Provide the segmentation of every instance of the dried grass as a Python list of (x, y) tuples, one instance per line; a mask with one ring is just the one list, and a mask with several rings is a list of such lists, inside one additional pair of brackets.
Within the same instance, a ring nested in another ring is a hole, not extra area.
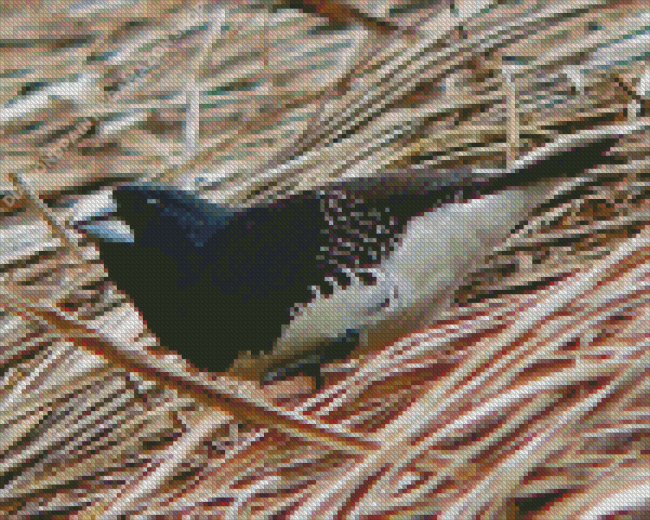
[[(114, 514), (194, 518), (332, 518), (471, 518), (520, 519), (646, 517), (649, 505), (648, 254), (648, 185), (647, 8), (642, 1), (500, 2), (484, 0), (424, 7), (406, 3), (323, 3), (310, 14), (296, 9), (272, 10), (272, 4), (201, 6), (178, 2), (98, 3), (76, 10), (71, 2), (2, 4), (0, 75), (0, 192), (12, 198), (1, 200), (0, 440), (0, 516), (18, 518), (44, 513), (67, 518), (94, 518)], [(427, 330), (416, 331), (396, 344), (329, 367), (330, 378), (320, 392), (280, 403), (256, 384), (197, 372), (179, 357), (160, 348), (125, 295), (109, 282), (93, 246), (67, 225), (74, 217), (56, 204), (67, 196), (85, 196), (121, 180), (154, 179), (195, 188), (214, 200), (249, 205), (340, 178), (452, 167), (502, 168), (582, 131), (636, 125), (610, 152), (617, 160), (598, 169), (509, 238), (456, 293), (453, 307)], [(520, 61), (511, 77), (508, 56)]]

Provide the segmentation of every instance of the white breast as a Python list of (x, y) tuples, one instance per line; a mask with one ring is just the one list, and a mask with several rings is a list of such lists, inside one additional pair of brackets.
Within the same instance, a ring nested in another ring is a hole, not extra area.
[(388, 277), (396, 281), (397, 300), (387, 308), (381, 317), (365, 327), (362, 342), (363, 346), (379, 347), (390, 343), (421, 326), (424, 319), (430, 320), (443, 311), (448, 309), (455, 291), (465, 280), (467, 276), (477, 269), (496, 246), (503, 242), (517, 224), (528, 217), (533, 209), (548, 198), (554, 187), (548, 185), (506, 190), (461, 204), (449, 204), (414, 220), (409, 225), (401, 244), (382, 266)]

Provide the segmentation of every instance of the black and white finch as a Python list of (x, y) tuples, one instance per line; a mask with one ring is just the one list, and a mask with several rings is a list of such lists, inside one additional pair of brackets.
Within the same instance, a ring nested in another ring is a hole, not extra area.
[[(254, 358), (235, 365), (235, 370), (260, 381), (291, 366), (304, 373), (318, 372), (318, 362), (345, 357), (356, 344), (385, 345), (420, 326), (424, 318), (443, 310), (460, 282), (537, 206), (550, 197), (557, 184), (550, 181), (554, 176), (577, 175), (602, 162), (604, 152), (614, 143), (613, 138), (605, 136), (507, 171), (473, 172), (467, 169), (448, 172), (422, 170), (424, 174), (395, 180), (389, 177), (353, 180), (242, 209), (205, 200), (195, 192), (157, 184), (128, 184), (114, 189), (115, 215), (123, 222), (117, 226), (114, 220), (82, 224), (87, 234), (100, 237), (100, 253), (111, 279), (130, 297), (162, 345), (174, 350), (199, 368), (213, 372), (228, 372), (243, 352), (250, 351)], [(133, 236), (124, 234), (129, 227)]]

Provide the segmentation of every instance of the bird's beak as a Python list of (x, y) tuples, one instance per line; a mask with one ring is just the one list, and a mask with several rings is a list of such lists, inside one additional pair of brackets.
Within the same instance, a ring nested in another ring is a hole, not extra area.
[(117, 219), (117, 204), (113, 196), (113, 190), (102, 190), (91, 196), (77, 200), (66, 212), (69, 225), (85, 234), (90, 238), (104, 241), (124, 243), (134, 243), (134, 237), (133, 230), (124, 222)]
[(135, 238), (132, 229), (125, 223), (118, 220), (114, 220), (110, 219), (98, 220), (77, 224), (77, 228), (91, 238), (104, 241), (122, 243), (134, 243)]

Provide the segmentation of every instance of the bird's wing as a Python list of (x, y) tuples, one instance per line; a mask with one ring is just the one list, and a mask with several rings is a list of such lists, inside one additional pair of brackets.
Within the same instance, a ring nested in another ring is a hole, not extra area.
[(329, 295), (317, 297), (291, 322), (277, 342), (272, 354), (259, 364), (260, 373), (314, 351), (353, 330), (359, 330), (365, 346), (380, 346), (418, 326), (420, 315), (428, 315), (436, 308), (444, 310), (449, 296), (460, 282), (479, 265), (495, 246), (504, 240), (513, 228), (537, 206), (549, 198), (557, 188), (554, 183), (517, 189), (507, 190), (462, 204), (449, 204), (415, 219), (409, 224), (401, 245), (376, 271), (382, 275), (374, 286), (356, 282)]

